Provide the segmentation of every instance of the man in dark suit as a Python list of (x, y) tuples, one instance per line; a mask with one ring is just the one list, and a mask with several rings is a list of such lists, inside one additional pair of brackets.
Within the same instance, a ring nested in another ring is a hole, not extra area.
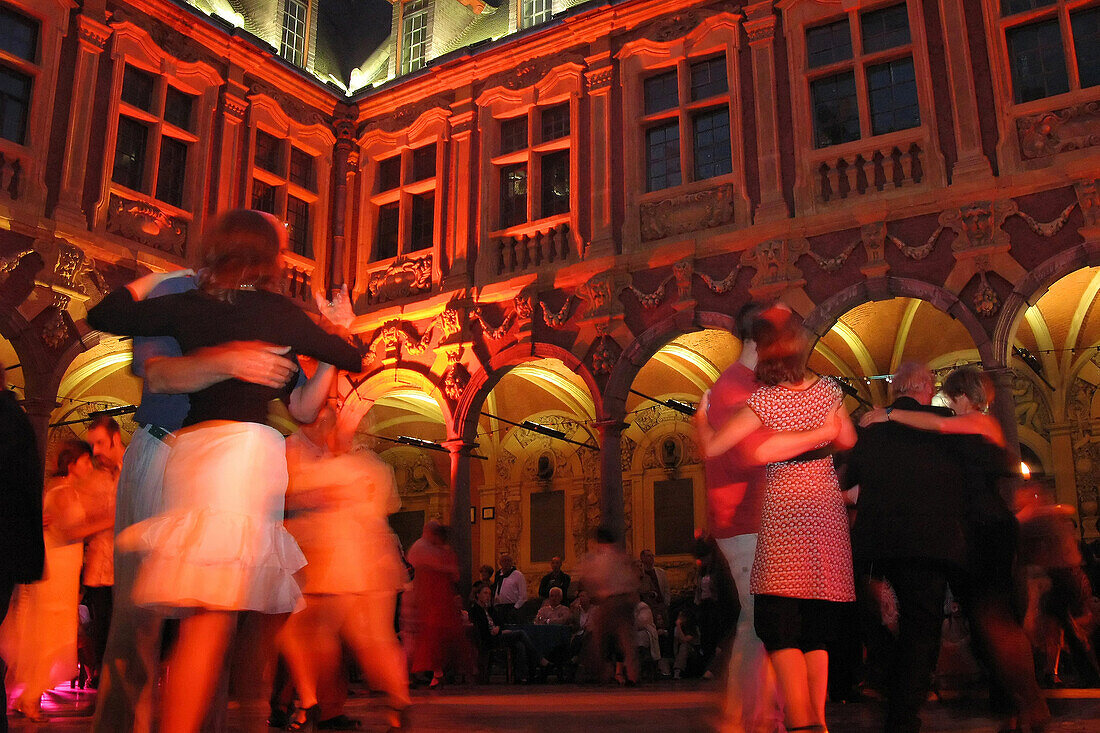
[[(44, 558), (42, 521), (43, 468), (32, 425), (13, 394), (7, 387), (5, 366), (0, 362), (0, 622), (4, 620), (15, 584), (35, 582), (42, 577)], [(5, 733), (8, 729), (6, 714), (7, 697), (3, 682), (7, 672), (4, 660), (0, 659), (0, 701), (4, 702), (4, 710), (0, 717), (0, 732)]]
[[(950, 578), (957, 577), (966, 564), (965, 488), (967, 480), (956, 437), (918, 430), (887, 421), (865, 427), (849, 456), (846, 484), (859, 487), (857, 518), (852, 530), (853, 553), (858, 573), (887, 579), (898, 597), (899, 631), (895, 657), (888, 679), (888, 711), (885, 730), (891, 733), (914, 733), (920, 729), (919, 710), (928, 694), (939, 651), (946, 588)], [(930, 406), (934, 385), (931, 373), (923, 364), (905, 363), (895, 373), (890, 387), (895, 399), (887, 410), (899, 409), (931, 411), (950, 416), (950, 410)]]

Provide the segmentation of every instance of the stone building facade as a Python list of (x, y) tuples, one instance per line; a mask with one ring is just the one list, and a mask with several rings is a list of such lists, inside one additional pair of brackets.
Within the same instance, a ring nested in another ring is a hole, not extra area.
[(997, 380), (996, 414), (1034, 472), (1079, 513), (1082, 535), (1097, 537), (1100, 466), (1100, 139), (1100, 4), (1094, 0), (782, 0), (760, 2), (484, 0), (129, 0), (0, 0), (0, 20), (12, 30), (0, 55), (3, 94), (0, 174), (0, 355), (45, 438), (80, 433), (87, 413), (137, 400), (126, 341), (88, 330), (86, 308), (140, 272), (193, 265), (204, 227), (216, 211), (242, 206), (266, 209), (287, 222), (294, 251), (286, 255), (285, 292), (309, 309), (313, 294), (346, 283), (353, 293), (366, 370), (340, 377), (338, 401), (343, 423), (396, 467), (407, 508), (395, 521), (407, 537), (432, 516), (450, 521), (463, 562), (476, 566), (509, 549), (529, 576), (540, 574), (555, 553), (574, 563), (600, 521), (622, 529), (633, 551), (651, 546), (682, 583), (690, 579), (684, 532), (703, 523), (702, 477), (693, 429), (679, 404), (694, 402), (738, 353), (730, 318), (747, 299), (781, 298), (802, 314), (818, 339), (810, 366), (849, 381), (864, 401), (883, 402), (887, 374), (904, 359), (923, 359), (938, 369), (978, 362)]

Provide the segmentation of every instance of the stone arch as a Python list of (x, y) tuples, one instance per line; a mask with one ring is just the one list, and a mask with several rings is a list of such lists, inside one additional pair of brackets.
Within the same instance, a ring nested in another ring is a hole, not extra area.
[(427, 370), (407, 366), (394, 369), (382, 368), (376, 370), (360, 382), (348, 385), (347, 379), (341, 378), (348, 387), (348, 391), (342, 395), (342, 402), (339, 412), (339, 424), (342, 431), (354, 432), (375, 401), (393, 391), (397, 379), (404, 379), (406, 386), (418, 387), (436, 402), (442, 414), (444, 427), (449, 430), (453, 417), (450, 405), (444, 396), (434, 374)]
[(484, 365), (475, 372), (450, 416), (448, 427), (454, 436), (473, 444), (477, 432), (479, 415), (485, 400), (493, 388), (510, 368), (520, 364), (545, 358), (552, 358), (561, 361), (582, 379), (594, 402), (596, 415), (601, 415), (602, 393), (594, 377), (588, 369), (572, 352), (557, 346), (541, 342), (515, 344), (493, 355), (488, 365)]
[(994, 328), (992, 342), (993, 356), (1002, 364), (1007, 364), (1011, 351), (1012, 341), (1027, 308), (1036, 302), (1055, 282), (1077, 270), (1089, 267), (1100, 266), (1100, 242), (1091, 241), (1082, 243), (1052, 256), (1036, 267), (1029, 270), (1026, 276), (1019, 281), (1006, 299)]
[(909, 278), (887, 277), (885, 292), (877, 288), (872, 289), (865, 280), (849, 286), (816, 306), (805, 320), (805, 327), (819, 338), (823, 335), (847, 312), (863, 303), (897, 297), (908, 297), (924, 301), (957, 320), (964, 326), (984, 363), (988, 366), (1004, 364), (996, 360), (992, 342), (976, 315), (965, 306), (955, 294), (937, 285)]
[(683, 311), (672, 315), (655, 324), (634, 338), (622, 352), (609, 377), (603, 393), (604, 418), (621, 420), (625, 412), (626, 401), (629, 391), (642, 367), (668, 342), (683, 334), (705, 329), (723, 330), (731, 333), (735, 332), (735, 318), (731, 314), (709, 311)]
[(51, 380), (60, 381), (60, 376), (54, 377), (55, 365), (37, 332), (15, 307), (0, 307), (0, 335), (11, 344), (23, 366), (24, 382), (24, 394), (29, 399), (49, 399)]

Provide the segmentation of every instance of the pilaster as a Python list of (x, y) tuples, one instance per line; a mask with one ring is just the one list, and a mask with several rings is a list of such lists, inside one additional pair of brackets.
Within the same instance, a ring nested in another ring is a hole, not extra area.
[(588, 104), (590, 132), (588, 136), (590, 145), (587, 158), (591, 247), (593, 255), (614, 254), (611, 184), (612, 170), (612, 140), (616, 138), (613, 128), (611, 97), (611, 84), (614, 72), (610, 49), (603, 49), (597, 54), (586, 59), (589, 69), (584, 73)]
[(957, 158), (951, 172), (952, 183), (967, 181), (992, 179), (991, 165), (983, 152), (978, 110), (963, 0), (939, 0), (940, 14), (948, 76), (948, 82), (956, 142)]
[(772, 1), (744, 5), (746, 17), (744, 25), (748, 38), (752, 57), (754, 106), (757, 137), (757, 148), (760, 200), (753, 219), (757, 223), (785, 219), (789, 214), (787, 204), (783, 196), (781, 164), (779, 148), (779, 128), (775, 60), (775, 37), (776, 17), (773, 11)]

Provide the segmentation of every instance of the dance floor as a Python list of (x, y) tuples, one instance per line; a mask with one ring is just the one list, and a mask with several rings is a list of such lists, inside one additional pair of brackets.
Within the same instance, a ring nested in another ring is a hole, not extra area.
[[(716, 683), (688, 681), (655, 683), (632, 689), (555, 684), (524, 686), (446, 686), (438, 690), (414, 692), (414, 706), (409, 715), (409, 730), (445, 733), (480, 733), (488, 731), (515, 731), (525, 733), (591, 731), (602, 733), (638, 733), (646, 730), (663, 733), (705, 733), (715, 730), (718, 700)], [(94, 692), (71, 691), (64, 686), (48, 694), (47, 722), (36, 724), (12, 717), (12, 732), (82, 733), (90, 728), (90, 712), (94, 704)], [(1100, 690), (1059, 690), (1050, 692), (1050, 707), (1057, 718), (1049, 733), (1094, 733), (1100, 730)], [(933, 702), (926, 706), (924, 731), (944, 733), (996, 733), (997, 722), (985, 714), (983, 701), (960, 700), (949, 702)], [(858, 704), (829, 704), (828, 719), (833, 733), (868, 733), (881, 731), (881, 704), (872, 701)], [(384, 731), (385, 727), (375, 699), (359, 694), (350, 698), (346, 713), (362, 719), (364, 731)], [(228, 716), (230, 733), (268, 732), (261, 713), (250, 715), (235, 708)]]

